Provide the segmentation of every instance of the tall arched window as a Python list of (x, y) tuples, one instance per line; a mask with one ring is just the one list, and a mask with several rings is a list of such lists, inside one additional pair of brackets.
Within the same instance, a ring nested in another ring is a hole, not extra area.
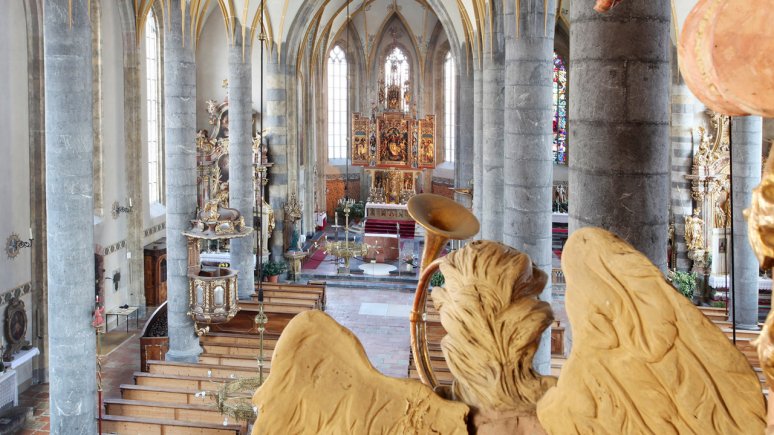
[(410, 90), (406, 86), (410, 79), (410, 71), (408, 59), (402, 49), (396, 46), (392, 50), (387, 56), (385, 61), (384, 70), (385, 75), (384, 80), (387, 85), (399, 85), (401, 88), (401, 107), (404, 112), (409, 111), (409, 105), (405, 93)]
[(455, 162), (455, 145), (456, 133), (455, 114), (456, 102), (455, 63), (450, 51), (447, 53), (444, 65), (444, 106), (445, 122), (444, 153), (446, 162)]
[(345, 159), (347, 156), (347, 145), (346, 141), (347, 135), (348, 116), (347, 112), (348, 84), (347, 76), (348, 70), (345, 52), (337, 44), (330, 52), (327, 66), (328, 94), (328, 159)]
[(562, 59), (554, 52), (553, 99), (554, 110), (553, 127), (553, 154), (554, 162), (558, 164), (567, 164), (567, 73), (565, 65)]
[(161, 64), (160, 60), (161, 48), (157, 22), (154, 14), (150, 10), (145, 27), (146, 93), (147, 127), (148, 175), (149, 203), (163, 203), (163, 147), (161, 129)]

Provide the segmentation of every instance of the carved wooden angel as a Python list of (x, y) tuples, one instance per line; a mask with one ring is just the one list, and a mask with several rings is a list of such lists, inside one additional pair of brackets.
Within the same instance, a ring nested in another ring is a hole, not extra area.
[(253, 433), (287, 433), (290, 428), (310, 433), (417, 433), (615, 434), (646, 433), (745, 434), (762, 433), (764, 426), (764, 400), (757, 377), (747, 361), (718, 328), (667, 282), (660, 271), (643, 255), (605, 230), (589, 228), (576, 231), (564, 247), (563, 266), (568, 285), (566, 305), (574, 333), (574, 347), (555, 387), (553, 377), (542, 377), (532, 370), (532, 359), (543, 330), (551, 323), (551, 307), (537, 299), (547, 278), (524, 254), (496, 242), (474, 242), (440, 260), (447, 286), (433, 290), (433, 296), (447, 334), (441, 345), (450, 370), (456, 379), (453, 393), (462, 403), (445, 401), (417, 381), (385, 378), (374, 371), (354, 336), (322, 313), (304, 313), (292, 320), (278, 342), (273, 357), (271, 375), (252, 400), (260, 411)]

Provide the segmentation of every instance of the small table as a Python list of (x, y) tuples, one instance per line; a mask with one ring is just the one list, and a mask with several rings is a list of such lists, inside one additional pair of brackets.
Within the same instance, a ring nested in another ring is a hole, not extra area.
[(122, 316), (126, 317), (126, 330), (128, 334), (130, 316), (133, 314), (135, 315), (136, 323), (136, 328), (139, 329), (139, 316), (138, 307), (130, 307), (126, 308), (115, 308), (105, 313), (105, 320), (107, 324), (110, 315), (115, 315), (117, 319), (117, 327), (118, 325), (118, 317)]

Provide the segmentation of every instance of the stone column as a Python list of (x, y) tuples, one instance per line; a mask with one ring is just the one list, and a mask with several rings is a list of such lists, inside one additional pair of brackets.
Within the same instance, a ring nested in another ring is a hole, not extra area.
[(275, 261), (283, 260), (283, 254), (288, 247), (283, 246), (284, 213), (283, 207), (288, 199), (288, 128), (286, 108), (287, 108), (286, 74), (284, 65), (277, 62), (276, 56), (267, 55), (265, 89), (265, 103), (264, 108), (266, 116), (264, 122), (264, 127), (268, 130), (267, 135), (269, 154), (269, 160), (274, 164), (269, 173), (269, 203), (274, 210), (276, 226), (270, 240), (270, 251)]
[[(237, 209), (248, 224), (253, 222), (255, 198), (255, 187), (253, 182), (252, 119), (252, 89), (251, 46), (249, 40), (242, 41), (241, 29), (234, 34), (234, 43), (229, 49), (229, 189), (229, 199), (230, 207)], [(231, 263), (238, 272), (238, 299), (249, 299), (254, 290), (254, 271), (255, 267), (254, 244), (254, 236), (232, 239), (230, 246)]]
[(746, 329), (758, 329), (758, 291), (759, 264), (748, 240), (748, 233), (746, 220), (743, 215), (743, 211), (750, 207), (752, 190), (760, 184), (762, 167), (762, 118), (756, 116), (732, 118), (731, 125), (732, 178), (733, 222), (733, 276), (734, 298), (731, 302), (733, 306), (730, 316), (735, 315), (734, 321), (738, 327)]
[[(477, 218), (481, 221), (483, 220), (482, 212), (483, 184), (483, 99), (483, 71), (478, 64), (478, 60), (475, 60), (476, 64), (474, 67), (473, 80), (473, 167), (473, 177), (474, 181), (473, 190), (473, 211)], [(480, 239), (480, 233), (475, 237)]]
[(503, 17), (500, 3), (495, 3), (492, 22), (492, 26), (487, 26), (485, 33), (485, 44), (482, 94), (483, 166), (482, 213), (482, 227), (481, 234), (483, 239), (501, 241), (503, 228), (503, 197), (504, 119), (504, 54)]
[[(546, 29), (546, 23), (555, 23), (555, 1), (549, 0), (547, 7), (542, 0), (522, 0), (518, 11), (513, 2), (505, 2), (505, 102), (504, 217), (503, 237), (505, 243), (527, 254), (538, 267), (550, 276), (552, 265), (552, 212), (553, 168), (552, 148), (553, 86), (553, 47), (554, 31), (552, 24)], [(542, 336), (540, 346), (534, 358), (534, 365), (540, 374), (549, 375), (551, 370), (551, 332), (549, 327)], [(551, 303), (551, 285), (549, 280), (539, 299)], [(516, 24), (517, 18), (520, 25), (517, 33)], [(546, 9), (550, 14), (545, 16)]]
[[(474, 86), (473, 71), (468, 71), (463, 60), (459, 59), (456, 63), (460, 71), (458, 75), (457, 103), (456, 112), (457, 143), (455, 147), (456, 154), (455, 159), (455, 186), (461, 188), (470, 188), (474, 177), (474, 159), (470, 158), (474, 155), (474, 131), (471, 127), (474, 123), (475, 113), (469, 109), (474, 106)], [(455, 199), (466, 207), (472, 207), (470, 196), (457, 194)]]
[(571, 11), (570, 46), (570, 135), (573, 146), (569, 163), (569, 227), (571, 232), (582, 227), (592, 226), (604, 228), (623, 238), (644, 254), (659, 268), (666, 269), (669, 195), (669, 101), (670, 72), (668, 49), (670, 45), (670, 5), (668, 0), (628, 0), (605, 14), (596, 13), (587, 2), (572, 2)]
[(71, 12), (66, 2), (46, 0), (44, 4), (44, 52), (47, 228), (52, 230), (47, 232), (48, 315), (50, 395), (50, 424), (52, 433), (84, 434), (96, 433), (96, 347), (95, 332), (91, 324), (95, 304), (94, 281), (93, 189), (92, 176), (93, 153), (92, 132), (92, 75), (91, 28), (87, 0), (73, 0)]
[(187, 314), (189, 308), (187, 267), (188, 261), (186, 238), (181, 234), (190, 228), (190, 221), (194, 216), (197, 201), (196, 190), (196, 154), (195, 145), (196, 123), (196, 69), (191, 40), (186, 38), (188, 31), (182, 32), (182, 19), (188, 20), (186, 7), (186, 16), (182, 17), (180, 3), (186, 0), (172, 0), (164, 27), (164, 37), (165, 157), (167, 209), (166, 221), (169, 349), (165, 358), (170, 361), (196, 362), (201, 351), (192, 320)]

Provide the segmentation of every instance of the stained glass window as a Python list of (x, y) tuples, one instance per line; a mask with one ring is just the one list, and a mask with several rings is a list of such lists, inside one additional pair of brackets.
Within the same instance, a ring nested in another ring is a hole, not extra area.
[(553, 58), (554, 63), (553, 86), (553, 102), (554, 106), (553, 129), (553, 156), (555, 164), (567, 164), (567, 107), (567, 71), (563, 60), (555, 52)]

